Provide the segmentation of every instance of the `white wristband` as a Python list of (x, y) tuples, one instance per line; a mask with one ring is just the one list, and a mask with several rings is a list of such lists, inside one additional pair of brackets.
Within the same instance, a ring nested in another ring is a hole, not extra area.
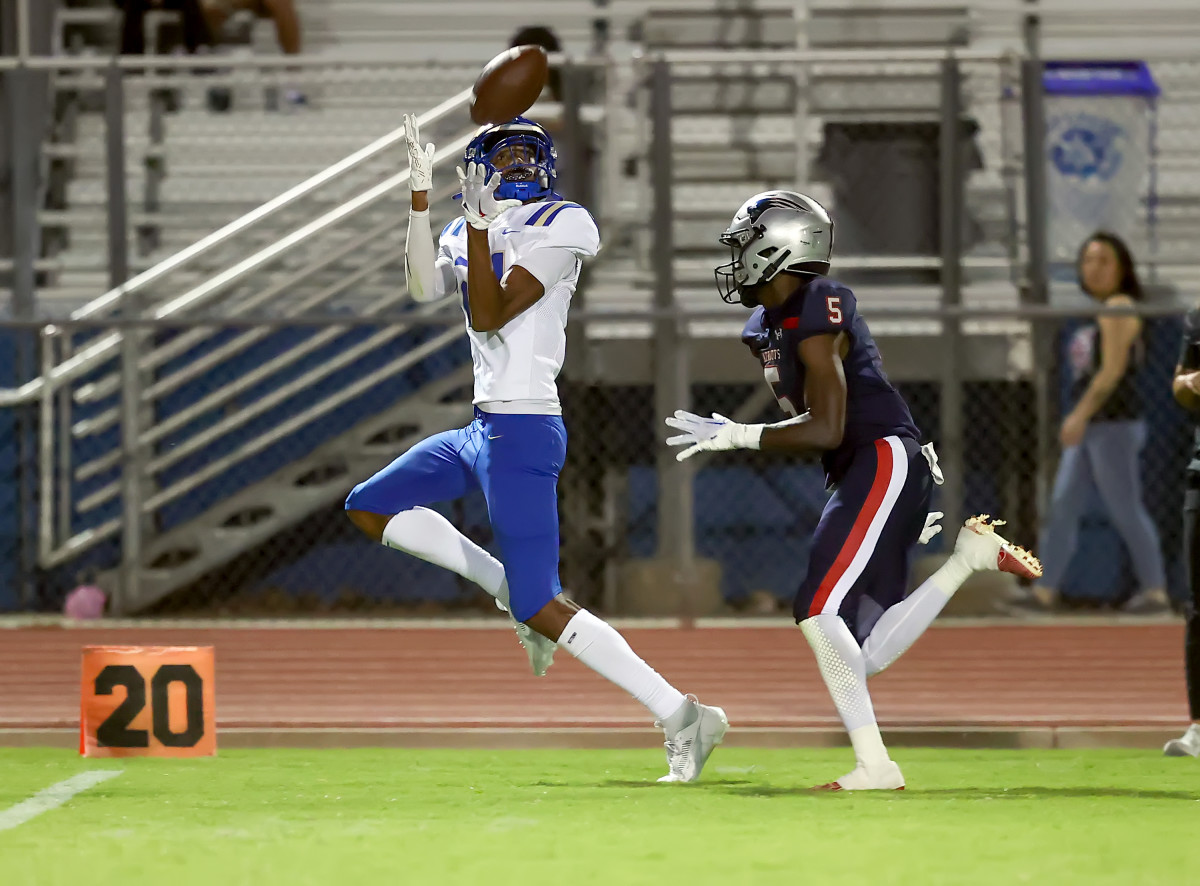
[(761, 438), (763, 431), (767, 428), (781, 428), (810, 421), (810, 413), (805, 413), (771, 424), (760, 424), (739, 426), (744, 429), (744, 438), (745, 442), (742, 448), (761, 449)]
[(746, 425), (733, 423), (731, 439), (737, 448), (759, 450), (760, 446), (761, 436), (766, 425), (760, 424)]

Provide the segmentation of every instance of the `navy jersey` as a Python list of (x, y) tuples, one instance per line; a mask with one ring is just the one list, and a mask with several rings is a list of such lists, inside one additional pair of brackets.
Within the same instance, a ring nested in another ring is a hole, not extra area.
[(848, 468), (856, 450), (891, 435), (919, 440), (920, 435), (907, 404), (889, 381), (883, 369), (881, 358), (865, 320), (858, 314), (855, 296), (850, 289), (831, 279), (818, 277), (799, 289), (782, 306), (769, 310), (760, 306), (752, 314), (743, 331), (743, 341), (761, 361), (766, 378), (783, 410), (792, 417), (805, 411), (805, 368), (798, 355), (798, 345), (805, 337), (846, 332), (850, 348), (843, 360), (847, 395), (844, 435), (840, 447), (824, 454), (822, 461), (830, 486), (837, 483)]

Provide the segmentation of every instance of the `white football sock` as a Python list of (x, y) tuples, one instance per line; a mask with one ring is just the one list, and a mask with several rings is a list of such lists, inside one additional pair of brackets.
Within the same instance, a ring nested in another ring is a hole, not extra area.
[(382, 538), (384, 544), (454, 572), (477, 584), (507, 608), (509, 603), (509, 595), (503, 566), (495, 557), (463, 535), (442, 515), (430, 509), (418, 507), (398, 513), (386, 524)]
[[(931, 575), (927, 582), (935, 582), (942, 592), (948, 597), (952, 596), (979, 567), (969, 561), (967, 557), (955, 549), (939, 569)], [(960, 533), (972, 531), (964, 528)], [(991, 568), (996, 569), (993, 564)]]
[(952, 554), (947, 561), (903, 601), (889, 608), (883, 613), (862, 645), (862, 650), (868, 678), (885, 669), (902, 655), (925, 631), (934, 621), (949, 600), (974, 570)]
[(674, 720), (682, 720), (678, 715), (686, 701), (685, 697), (636, 654), (621, 635), (612, 627), (586, 610), (580, 609), (568, 622), (558, 640), (558, 645), (594, 671), (619, 686), (650, 710), (653, 715), (667, 727), (669, 722), (675, 728), (666, 730), (671, 734), (686, 723), (674, 724)]
[(849, 736), (857, 762), (869, 769), (878, 764), (887, 762), (890, 758), (881, 737), (880, 731), (877, 724), (873, 723), (850, 731)]
[(867, 686), (865, 665), (861, 649), (843, 619), (835, 614), (821, 614), (800, 622), (800, 627), (813, 650), (822, 676), (851, 740), (858, 763), (868, 769), (888, 761), (889, 757), (879, 732)]

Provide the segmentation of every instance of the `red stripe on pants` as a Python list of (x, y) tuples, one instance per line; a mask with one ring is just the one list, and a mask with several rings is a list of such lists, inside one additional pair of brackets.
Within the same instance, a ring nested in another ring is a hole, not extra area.
[(861, 547), (869, 527), (883, 502), (893, 470), (893, 458), (892, 449), (886, 439), (875, 440), (877, 459), (876, 473), (866, 500), (832, 566), (823, 579), (812, 602), (808, 613), (810, 617), (820, 614), (834, 588), (850, 566)]

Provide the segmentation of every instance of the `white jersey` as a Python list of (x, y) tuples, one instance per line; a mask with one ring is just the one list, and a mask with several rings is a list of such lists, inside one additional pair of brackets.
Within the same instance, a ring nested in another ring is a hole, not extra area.
[(503, 213), (489, 226), (488, 234), (494, 270), (501, 279), (515, 265), (520, 265), (543, 284), (545, 293), (537, 302), (493, 333), (471, 329), (467, 293), (467, 224), (460, 216), (441, 232), (435, 280), (439, 295), (447, 294), (455, 285), (462, 297), (474, 367), (474, 404), (486, 412), (561, 414), (556, 381), (565, 357), (567, 313), (579, 278), (582, 258), (597, 255), (600, 235), (590, 214), (576, 203), (548, 200), (518, 206)]

